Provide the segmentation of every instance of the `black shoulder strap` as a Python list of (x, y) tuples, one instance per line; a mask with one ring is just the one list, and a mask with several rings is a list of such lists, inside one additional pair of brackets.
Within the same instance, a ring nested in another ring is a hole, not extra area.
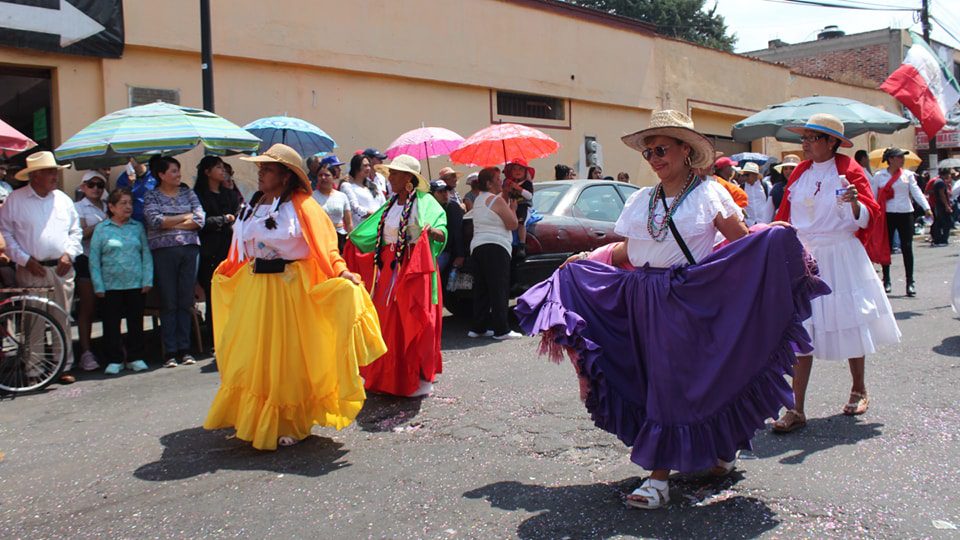
[(661, 189), (661, 199), (665, 212), (665, 216), (671, 232), (681, 250), (690, 264), (696, 264), (696, 262), (676, 227), (672, 219), (669, 215), (669, 211), (666, 202), (666, 197)]

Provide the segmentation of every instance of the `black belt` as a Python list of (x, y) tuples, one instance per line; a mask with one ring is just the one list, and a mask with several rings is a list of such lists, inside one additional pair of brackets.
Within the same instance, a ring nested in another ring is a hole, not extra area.
[(52, 259), (54, 260), (38, 261), (41, 266), (48, 267), (54, 267), (58, 266), (59, 262), (60, 262), (59, 259)]
[(283, 273), (287, 264), (292, 263), (293, 261), (282, 259), (266, 259), (256, 258), (253, 263), (253, 273), (258, 274), (272, 274)]

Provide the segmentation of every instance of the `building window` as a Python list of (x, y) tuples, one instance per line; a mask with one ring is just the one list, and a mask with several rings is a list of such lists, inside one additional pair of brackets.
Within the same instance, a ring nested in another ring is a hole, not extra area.
[(497, 91), (497, 115), (550, 120), (566, 120), (566, 101), (562, 98), (520, 93)]
[(129, 86), (129, 102), (131, 107), (153, 103), (157, 101), (162, 101), (173, 104), (180, 105), (180, 94), (179, 90), (163, 89)]

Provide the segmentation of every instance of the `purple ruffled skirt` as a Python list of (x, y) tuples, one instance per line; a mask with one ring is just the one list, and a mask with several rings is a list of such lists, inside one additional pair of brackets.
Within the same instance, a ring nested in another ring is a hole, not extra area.
[(559, 361), (562, 351), (568, 351), (581, 382), (581, 395), (596, 425), (632, 447), (631, 460), (647, 470), (666, 469), (690, 472), (714, 466), (717, 459), (732, 460), (738, 449), (749, 449), (752, 435), (783, 407), (793, 407), (792, 389), (783, 376), (792, 372), (796, 352), (810, 352), (812, 340), (801, 324), (811, 313), (810, 300), (830, 292), (792, 228), (775, 227), (750, 235), (715, 252), (696, 265), (626, 270), (591, 261), (570, 263), (520, 297), (515, 311), (526, 334), (544, 334), (541, 350)]

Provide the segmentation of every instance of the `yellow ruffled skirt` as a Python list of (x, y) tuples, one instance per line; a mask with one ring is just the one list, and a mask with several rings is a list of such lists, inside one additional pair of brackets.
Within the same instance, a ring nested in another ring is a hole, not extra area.
[(236, 428), (236, 436), (263, 450), (275, 450), (280, 435), (301, 439), (309, 436), (313, 425), (330, 426), (339, 430), (352, 423), (365, 401), (364, 382), (359, 373), (359, 366), (365, 366), (384, 354), (386, 350), (375, 309), (365, 289), (338, 277), (316, 284), (310, 283), (302, 262), (287, 264), (285, 272), (276, 274), (253, 274), (249, 263), (230, 276), (215, 274), (212, 285), (214, 335), (221, 385), (204, 422), (205, 429)]

